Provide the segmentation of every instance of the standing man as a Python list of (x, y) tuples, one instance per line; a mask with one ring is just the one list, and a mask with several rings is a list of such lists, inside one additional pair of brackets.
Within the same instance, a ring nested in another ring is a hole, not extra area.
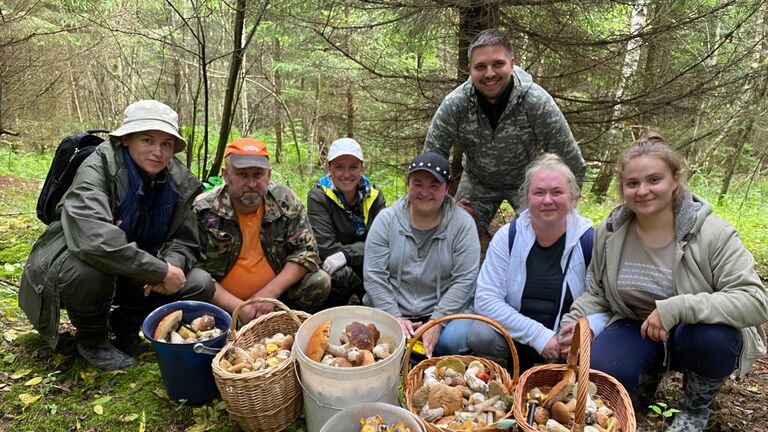
[[(240, 138), (232, 141), (225, 150), (224, 184), (198, 196), (194, 206), (203, 234), (205, 257), (202, 267), (209, 272), (216, 282), (212, 302), (230, 312), (248, 298), (263, 297), (278, 299), (293, 308), (313, 312), (321, 308), (330, 294), (331, 277), (321, 269), (315, 241), (304, 206), (292, 190), (284, 185), (270, 183), (271, 171), (267, 149), (264, 143), (252, 138)], [(273, 304), (255, 303), (241, 309), (239, 318), (245, 323), (273, 310)]]
[(516, 210), (520, 207), (516, 196), (522, 183), (526, 167), (542, 152), (557, 153), (573, 172), (581, 185), (587, 167), (564, 116), (548, 93), (532, 81), (531, 75), (515, 65), (510, 42), (505, 35), (493, 28), (479, 32), (468, 48), (470, 79), (455, 89), (444, 99), (433, 118), (425, 140), (424, 151), (433, 151), (448, 157), (452, 145), (458, 145), (463, 152), (463, 172), (456, 195), (459, 204), (470, 212), (476, 221), (479, 234), (483, 234), (495, 215), (502, 201), (506, 199)]

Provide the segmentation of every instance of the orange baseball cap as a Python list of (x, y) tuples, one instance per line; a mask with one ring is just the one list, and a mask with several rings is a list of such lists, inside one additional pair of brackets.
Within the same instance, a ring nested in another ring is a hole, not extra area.
[(228, 159), (229, 163), (236, 168), (248, 168), (253, 167), (258, 168), (269, 169), (270, 167), (268, 152), (265, 144), (259, 140), (245, 137), (247, 138), (238, 138), (234, 140), (226, 147), (224, 157)]

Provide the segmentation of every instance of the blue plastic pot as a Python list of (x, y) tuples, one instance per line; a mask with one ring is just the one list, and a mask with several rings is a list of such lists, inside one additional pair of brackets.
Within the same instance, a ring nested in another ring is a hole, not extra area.
[(178, 301), (159, 307), (147, 316), (142, 325), (142, 330), (145, 336), (151, 343), (156, 353), (159, 367), (169, 397), (174, 400), (185, 400), (190, 404), (199, 404), (220, 396), (212, 374), (211, 365), (214, 355), (209, 353), (201, 353), (195, 352), (194, 343), (180, 344), (165, 343), (152, 338), (160, 321), (171, 312), (181, 309), (183, 314), (181, 322), (188, 324), (194, 319), (206, 314), (214, 316), (216, 327), (222, 329), (223, 335), (201, 343), (214, 353), (225, 345), (231, 321), (231, 317), (226, 311), (212, 304), (196, 301)]

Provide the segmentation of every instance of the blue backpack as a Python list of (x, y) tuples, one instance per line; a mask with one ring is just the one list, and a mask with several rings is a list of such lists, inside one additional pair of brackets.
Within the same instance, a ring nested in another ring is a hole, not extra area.
[[(591, 253), (593, 245), (594, 230), (591, 226), (580, 238), (579, 240), (581, 247), (586, 268), (588, 268), (591, 261)], [(508, 242), (509, 253), (511, 253), (516, 235), (516, 219), (513, 219), (510, 223)]]

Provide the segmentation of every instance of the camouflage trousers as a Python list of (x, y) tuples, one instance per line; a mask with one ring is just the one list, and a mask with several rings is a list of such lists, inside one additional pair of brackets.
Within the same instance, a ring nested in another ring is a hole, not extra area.
[(318, 270), (307, 274), (296, 284), (287, 290), (279, 299), (281, 301), (293, 309), (303, 310), (309, 313), (314, 313), (325, 308), (331, 292), (331, 277), (324, 270)]
[(470, 201), (470, 207), (477, 212), (478, 216), (476, 223), (479, 237), (486, 233), (488, 227), (495, 216), (502, 202), (506, 200), (514, 207), (516, 212), (520, 211), (519, 205), (516, 201), (516, 197), (519, 187), (502, 188), (492, 185), (488, 185), (479, 181), (466, 171), (462, 175), (457, 191), (456, 196), (457, 201), (466, 198)]

